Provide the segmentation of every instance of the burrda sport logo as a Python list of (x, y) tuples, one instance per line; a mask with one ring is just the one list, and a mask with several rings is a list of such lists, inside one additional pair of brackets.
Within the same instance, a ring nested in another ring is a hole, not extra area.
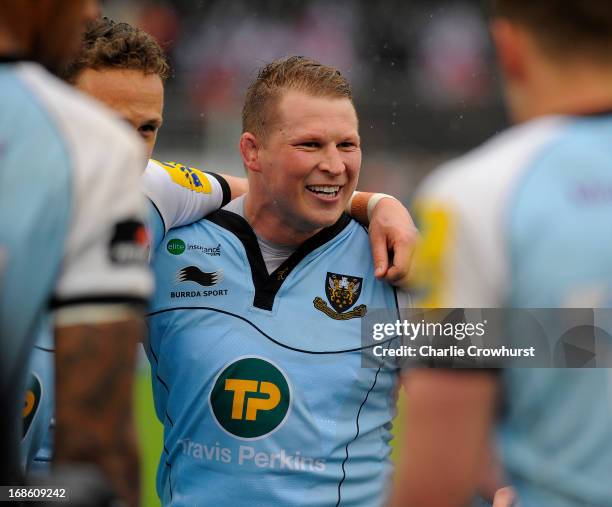
[(289, 414), (292, 400), (291, 388), (286, 375), (273, 363), (263, 358), (253, 356), (236, 359), (224, 367), (217, 377), (210, 394), (209, 401), (214, 418), (223, 430), (239, 439), (252, 440), (267, 436), (282, 426)]

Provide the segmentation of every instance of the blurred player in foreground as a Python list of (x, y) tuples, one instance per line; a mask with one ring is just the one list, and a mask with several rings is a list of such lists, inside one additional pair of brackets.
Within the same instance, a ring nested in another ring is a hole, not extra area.
[[(507, 105), (517, 126), (503, 132), (477, 150), (447, 165), (430, 177), (420, 190), (419, 199), (424, 246), (416, 263), (416, 285), (426, 296), (416, 305), (441, 307), (590, 308), (612, 306), (612, 147), (612, 3), (595, 0), (498, 0), (494, 4), (491, 28), (505, 82)], [(495, 422), (495, 405), (504, 401), (497, 429), (500, 457), (523, 507), (579, 507), (612, 505), (612, 377), (610, 369), (509, 369), (497, 374), (435, 370), (422, 370), (407, 374), (405, 384), (411, 404), (407, 419), (402, 472), (393, 506), (462, 506), (474, 490), (481, 472), (491, 427)]]
[(158, 470), (158, 491), (164, 505), (194, 505), (204, 501), (212, 505), (373, 506), (383, 503), (392, 468), (389, 458), (390, 424), (394, 414), (397, 370), (361, 367), (361, 320), (373, 307), (397, 313), (397, 297), (392, 286), (376, 279), (366, 231), (342, 212), (357, 183), (361, 162), (358, 122), (348, 82), (337, 70), (306, 58), (292, 57), (265, 65), (249, 88), (243, 110), (243, 132), (239, 145), (249, 181), (249, 192), (200, 222), (173, 230), (160, 242), (164, 226), (153, 227), (153, 263), (158, 283), (150, 321), (150, 343), (147, 351), (151, 361), (157, 414), (164, 425), (164, 450)]
[[(158, 131), (163, 121), (164, 81), (168, 77), (169, 69), (162, 50), (150, 35), (125, 23), (119, 23), (103, 18), (91, 24), (85, 33), (79, 54), (62, 71), (62, 76), (82, 91), (100, 100), (114, 110), (136, 130), (147, 145), (148, 157), (152, 155)], [(143, 188), (163, 220), (165, 233), (172, 227), (192, 222), (225, 204), (233, 197), (243, 194), (247, 187), (246, 179), (210, 173), (172, 163), (164, 164), (150, 159), (142, 181)], [(399, 202), (392, 199), (380, 199), (381, 194), (355, 193), (353, 213), (367, 224), (368, 214), (372, 219), (370, 230), (373, 247), (383, 267), (379, 273), (387, 279), (398, 281), (405, 276), (415, 232), (408, 213)], [(37, 400), (24, 418), (23, 459), (30, 470), (44, 469), (52, 454), (51, 437), (53, 431), (47, 431), (53, 408), (53, 387), (48, 370), (53, 348), (51, 343), (36, 349), (31, 378), (37, 379), (38, 390), (32, 388), (27, 395)], [(394, 265), (387, 267), (387, 245), (394, 254)]]
[(98, 14), (97, 1), (22, 0), (0, 3), (0, 96), (2, 114), (0, 122), (0, 397), (3, 428), (1, 436), (2, 484), (16, 484), (19, 470), (18, 447), (28, 360), (35, 337), (55, 327), (56, 355), (56, 463), (94, 464), (104, 473), (124, 502), (136, 507), (139, 498), (138, 455), (133, 427), (131, 397), (136, 345), (142, 334), (142, 312), (153, 285), (146, 262), (146, 234), (143, 227), (145, 203), (137, 186), (145, 155), (136, 136), (96, 103), (77, 94), (34, 61), (56, 70), (77, 51), (84, 24)]

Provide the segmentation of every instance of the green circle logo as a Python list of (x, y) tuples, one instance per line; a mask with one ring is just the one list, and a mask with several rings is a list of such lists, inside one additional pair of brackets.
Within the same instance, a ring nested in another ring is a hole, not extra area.
[(182, 254), (185, 250), (186, 247), (184, 242), (180, 239), (171, 239), (167, 244), (167, 249), (169, 253), (174, 255), (178, 255)]
[(241, 439), (255, 439), (263, 437), (278, 429), (288, 416), (291, 402), (291, 390), (286, 376), (279, 368), (269, 361), (258, 357), (245, 357), (234, 361), (224, 368), (217, 377), (209, 399), (212, 412), (218, 424), (227, 432)]

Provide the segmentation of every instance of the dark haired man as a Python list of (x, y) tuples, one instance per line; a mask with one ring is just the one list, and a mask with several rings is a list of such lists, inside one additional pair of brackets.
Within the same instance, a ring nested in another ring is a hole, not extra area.
[[(490, 25), (504, 79), (507, 106), (517, 125), (500, 134), (480, 148), (437, 171), (422, 187), (419, 198), (427, 256), (418, 260), (416, 283), (428, 297), (416, 304), (441, 307), (584, 308), (612, 307), (612, 235), (609, 230), (612, 211), (612, 3), (594, 0), (496, 0)], [(470, 497), (483, 470), (490, 427), (494, 424), (498, 400), (504, 400), (497, 427), (500, 457), (523, 507), (547, 506), (576, 507), (612, 505), (612, 370), (590, 363), (579, 369), (507, 369), (498, 375), (432, 370), (408, 373), (405, 384), (411, 400), (403, 457), (405, 462), (394, 505), (461, 506)], [(598, 344), (604, 349), (610, 346), (609, 335)], [(610, 323), (603, 321), (603, 328), (610, 331)]]

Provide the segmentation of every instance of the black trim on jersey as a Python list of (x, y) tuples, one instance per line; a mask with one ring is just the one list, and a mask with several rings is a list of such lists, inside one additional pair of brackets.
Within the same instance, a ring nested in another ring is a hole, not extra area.
[(345, 465), (349, 458), (349, 448), (350, 444), (354, 442), (359, 437), (360, 431), (359, 420), (363, 407), (367, 401), (370, 394), (376, 385), (378, 376), (382, 367), (382, 364), (377, 370), (373, 382), (360, 406), (355, 420), (356, 426), (356, 433), (353, 439), (346, 444), (345, 449), (345, 457), (343, 461), (341, 466), (342, 472), (342, 477), (338, 484), (338, 499), (335, 507), (339, 507), (341, 502), (341, 489), (342, 485), (346, 478), (346, 474)]
[(208, 307), (174, 307), (150, 312), (146, 317), (151, 317), (168, 312), (182, 310), (204, 310), (211, 311), (234, 317), (246, 323), (252, 327), (264, 337), (276, 345), (291, 351), (307, 354), (318, 355), (325, 355), (340, 354), (365, 350), (380, 345), (386, 344), (398, 338), (398, 336), (393, 336), (386, 340), (374, 343), (370, 345), (346, 349), (323, 351), (313, 351), (294, 347), (287, 345), (272, 337), (266, 333), (251, 321), (240, 315), (216, 308)]
[(95, 296), (85, 296), (61, 299), (54, 297), (50, 301), (49, 306), (51, 309), (55, 309), (82, 304), (125, 304), (136, 307), (140, 310), (142, 309), (146, 309), (148, 305), (147, 299), (142, 297), (121, 295), (101, 295)]
[(392, 286), (394, 298), (395, 305), (397, 312), (398, 320), (401, 320), (401, 309), (400, 309), (398, 297), (397, 292), (397, 287), (393, 286)]
[(169, 458), (170, 454), (167, 449), (164, 442), (163, 449), (164, 453), (166, 454), (166, 458), (164, 461), (165, 466), (169, 467), (168, 480), (170, 498), (172, 501), (173, 494), (171, 481), (172, 467), (169, 461)]
[(35, 348), (45, 352), (54, 353), (55, 353), (55, 349), (54, 348), (52, 349), (43, 347), (36, 345), (34, 345), (33, 348)]
[(6, 54), (4, 55), (0, 55), (0, 64), (11, 63), (18, 63), (26, 61), (30, 61), (32, 60), (22, 55), (12, 54)]
[(167, 227), (164, 218), (162, 214), (153, 200), (149, 199), (148, 200), (152, 205), (158, 214), (161, 220), (163, 227), (164, 232), (163, 235), (162, 239), (164, 239), (166, 235)]
[[(156, 367), (155, 376), (157, 379), (165, 389), (169, 396), (170, 392), (169, 387), (165, 381), (161, 377), (157, 368)], [(149, 341), (146, 346), (150, 352), (157, 366), (159, 366), (159, 362), (158, 357)], [(168, 420), (171, 426), (174, 427), (174, 422), (170, 416), (166, 408), (164, 415)]]
[(216, 173), (207, 171), (204, 173), (215, 178), (219, 183), (221, 187), (223, 194), (222, 202), (220, 207), (223, 207), (228, 204), (231, 200), (231, 189), (227, 181), (220, 175)]
[[(173, 496), (171, 480), (172, 468), (171, 464), (169, 461), (170, 457), (170, 453), (168, 451), (164, 441), (163, 448), (163, 452), (166, 456), (164, 460), (164, 465), (169, 468), (168, 477), (168, 481), (170, 497), (171, 501)], [(150, 343), (151, 342), (147, 342), (145, 346), (149, 350), (157, 365), (159, 365), (158, 357)], [(165, 381), (161, 377), (156, 368), (156, 377), (169, 394), (169, 388)], [(169, 415), (166, 407), (164, 414), (170, 424), (171, 427), (174, 427), (174, 423), (172, 419)]]
[(276, 270), (269, 275), (255, 233), (247, 221), (239, 215), (225, 210), (218, 210), (205, 218), (234, 234), (243, 244), (250, 266), (255, 292), (253, 306), (270, 311), (273, 307), (275, 297), (283, 283), (292, 271), (308, 254), (334, 238), (348, 226), (351, 221), (349, 216), (343, 213), (336, 223), (323, 229), (300, 245)]
[[(156, 377), (165, 388), (168, 394), (170, 393), (169, 387), (168, 386), (166, 382), (161, 378), (156, 369)], [(159, 361), (157, 355), (149, 343), (148, 347), (157, 365), (159, 365)], [(166, 415), (172, 424), (173, 425), (174, 424), (166, 412)]]

